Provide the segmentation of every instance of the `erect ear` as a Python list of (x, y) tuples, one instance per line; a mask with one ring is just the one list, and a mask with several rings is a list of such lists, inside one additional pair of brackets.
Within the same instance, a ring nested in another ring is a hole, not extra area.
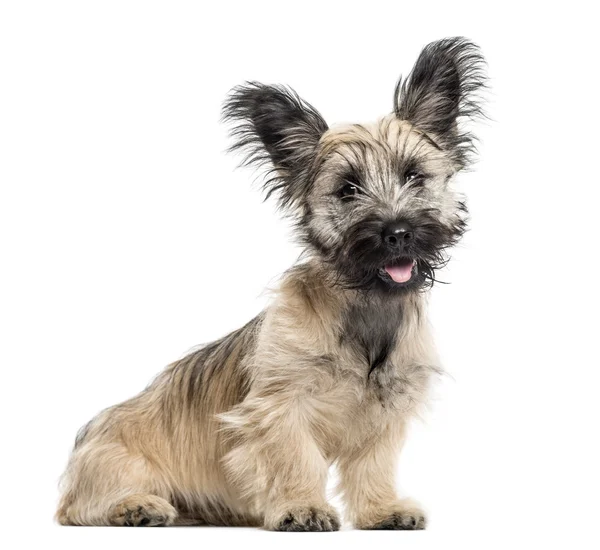
[(475, 137), (461, 127), (462, 119), (471, 119), (484, 116), (479, 92), (485, 87), (485, 61), (476, 45), (462, 37), (453, 37), (431, 43), (422, 50), (411, 72), (405, 81), (401, 79), (396, 86), (394, 98), (395, 113), (399, 118), (409, 121), (432, 137), (439, 145), (450, 153), (459, 169), (468, 165), (470, 155), (475, 149)]
[(308, 176), (319, 139), (328, 128), (322, 117), (312, 106), (305, 102), (291, 89), (281, 86), (265, 85), (254, 82), (249, 82), (233, 89), (224, 104), (223, 111), (223, 120), (235, 123), (230, 134), (236, 140), (229, 150), (241, 150), (246, 154), (244, 164), (269, 164), (268, 176), (265, 186), (268, 196), (277, 191), (281, 206), (296, 206), (305, 194), (310, 184)]

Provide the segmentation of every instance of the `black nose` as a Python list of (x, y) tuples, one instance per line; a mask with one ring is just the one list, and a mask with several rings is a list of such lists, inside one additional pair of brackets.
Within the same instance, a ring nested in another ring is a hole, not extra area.
[(387, 246), (391, 248), (401, 250), (412, 241), (414, 234), (411, 226), (404, 222), (399, 222), (397, 223), (390, 224), (383, 230), (383, 239)]

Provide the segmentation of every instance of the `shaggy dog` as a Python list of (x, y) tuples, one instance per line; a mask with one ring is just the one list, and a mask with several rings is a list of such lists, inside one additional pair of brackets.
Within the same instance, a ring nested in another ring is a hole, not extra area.
[(99, 414), (80, 431), (63, 481), (63, 493), (56, 518), (62, 524), (151, 526), (180, 524), (251, 525), (282, 531), (328, 531), (340, 529), (340, 518), (325, 496), (329, 465), (336, 463), (349, 522), (361, 529), (424, 529), (427, 520), (417, 504), (397, 496), (393, 473), (408, 422), (425, 400), (430, 380), (440, 370), (425, 317), (426, 292), (435, 281), (435, 271), (447, 261), (446, 253), (465, 232), (466, 203), (452, 190), (452, 176), (469, 165), (475, 139), (463, 123), (482, 115), (479, 96), (485, 84), (484, 61), (476, 45), (463, 38), (449, 38), (425, 46), (409, 76), (395, 88), (393, 112), (374, 123), (330, 128), (317, 111), (288, 88), (251, 82), (234, 89), (224, 104), (224, 119), (232, 124), (233, 149), (245, 152), (247, 162), (267, 166), (265, 189), (294, 220), (297, 234), (306, 249), (301, 261), (284, 274), (273, 303), (244, 327), (168, 366), (142, 393)]

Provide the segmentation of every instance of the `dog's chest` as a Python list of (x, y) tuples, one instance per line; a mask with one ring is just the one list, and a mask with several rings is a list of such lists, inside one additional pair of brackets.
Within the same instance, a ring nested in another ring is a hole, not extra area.
[(389, 361), (398, 344), (398, 337), (404, 317), (402, 308), (396, 303), (389, 303), (379, 300), (374, 302), (359, 303), (349, 307), (344, 314), (340, 342), (341, 346), (351, 350), (367, 370), (367, 377), (378, 371), (389, 368)]
[(340, 344), (350, 355), (358, 379), (362, 381), (362, 390), (363, 400), (370, 401), (377, 407), (391, 410), (407, 412), (423, 401), (433, 367), (428, 352), (428, 348), (424, 333), (421, 329), (420, 311), (416, 308), (408, 309), (396, 300), (381, 300), (376, 302), (360, 303), (349, 308), (345, 314)]

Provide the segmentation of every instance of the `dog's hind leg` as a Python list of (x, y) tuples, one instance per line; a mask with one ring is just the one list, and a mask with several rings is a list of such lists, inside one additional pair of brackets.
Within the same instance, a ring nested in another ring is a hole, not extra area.
[(177, 517), (177, 509), (169, 502), (171, 490), (160, 480), (145, 458), (138, 456), (131, 456), (125, 448), (117, 443), (100, 445), (94, 444), (84, 445), (75, 451), (72, 457), (63, 482), (64, 490), (56, 517), (59, 523), (66, 525), (96, 525), (147, 526), (170, 525), (174, 523)]

